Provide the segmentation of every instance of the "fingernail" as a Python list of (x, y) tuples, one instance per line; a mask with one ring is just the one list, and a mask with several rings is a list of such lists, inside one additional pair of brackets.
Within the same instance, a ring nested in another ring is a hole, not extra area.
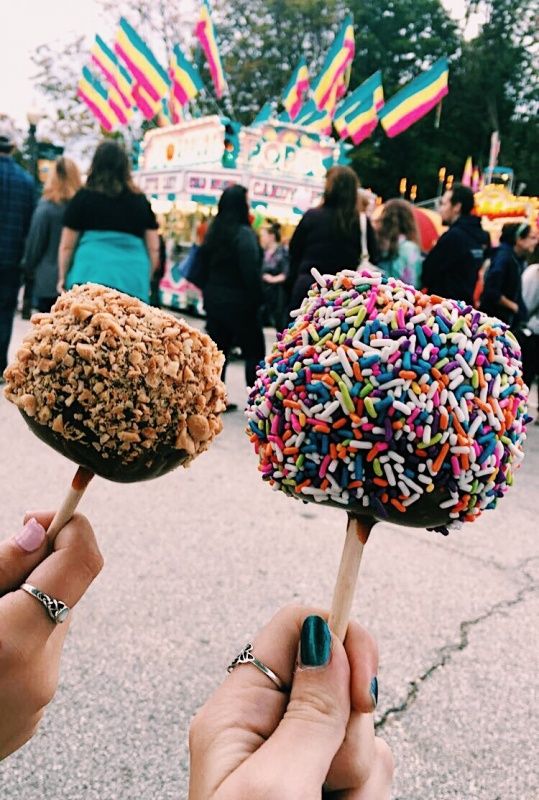
[(373, 703), (373, 709), (375, 709), (377, 705), (378, 699), (378, 680), (376, 676), (371, 679), (370, 685), (370, 693)]
[(331, 634), (328, 626), (325, 620), (318, 616), (313, 615), (306, 618), (303, 624), (301, 632), (300, 651), (300, 662), (303, 667), (320, 667), (324, 666), (329, 662), (331, 650)]
[(21, 531), (15, 535), (14, 539), (21, 548), (28, 553), (36, 551), (43, 543), (46, 536), (46, 532), (44, 528), (36, 519), (32, 517), (26, 523)]

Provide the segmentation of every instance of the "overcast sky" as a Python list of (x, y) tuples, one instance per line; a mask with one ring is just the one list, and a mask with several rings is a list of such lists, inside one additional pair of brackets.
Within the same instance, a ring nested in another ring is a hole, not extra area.
[[(45, 42), (61, 41), (70, 38), (71, 34), (84, 32), (91, 38), (95, 32), (103, 31), (103, 23), (100, 19), (97, 0), (13, 0), (3, 18), (0, 34), (0, 113), (9, 114), (22, 127), (26, 126), (26, 111), (35, 104), (43, 106), (43, 102), (33, 88), (31, 77), (35, 69), (29, 57), (37, 46)], [(445, 7), (457, 18), (462, 17), (465, 0), (442, 0)], [(169, 0), (169, 2), (182, 2), (182, 0)]]

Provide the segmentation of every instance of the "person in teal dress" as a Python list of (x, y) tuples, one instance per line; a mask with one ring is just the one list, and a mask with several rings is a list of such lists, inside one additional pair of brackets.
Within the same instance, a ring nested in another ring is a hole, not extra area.
[(66, 208), (59, 250), (59, 291), (87, 283), (96, 283), (116, 289), (149, 302), (151, 276), (159, 266), (159, 242), (156, 218), (146, 197), (134, 184), (131, 176), (128, 157), (123, 147), (115, 141), (106, 141), (99, 145), (93, 158), (85, 187), (78, 191)]
[(378, 234), (381, 253), (381, 257), (378, 266), (386, 275), (400, 280), (416, 288), (421, 288), (421, 269), (423, 260), (419, 244), (419, 234), (412, 206), (407, 200), (393, 199), (386, 202), (378, 222)]

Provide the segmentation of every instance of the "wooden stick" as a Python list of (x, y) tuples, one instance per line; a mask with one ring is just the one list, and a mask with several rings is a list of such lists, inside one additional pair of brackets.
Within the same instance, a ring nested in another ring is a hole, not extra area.
[(342, 642), (345, 638), (360, 564), (364, 547), (367, 541), (372, 527), (375, 523), (374, 519), (366, 517), (359, 518), (349, 515), (346, 536), (335, 588), (332, 603), (329, 619), (329, 627)]
[(72, 484), (61, 506), (54, 517), (47, 531), (48, 538), (52, 543), (60, 531), (73, 516), (78, 505), (89, 483), (94, 476), (94, 473), (83, 467), (79, 467), (73, 479)]

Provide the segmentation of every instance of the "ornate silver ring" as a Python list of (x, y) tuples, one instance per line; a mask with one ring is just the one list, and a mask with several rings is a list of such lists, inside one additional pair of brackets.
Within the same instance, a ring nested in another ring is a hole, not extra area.
[(45, 608), (49, 617), (56, 625), (64, 622), (69, 614), (70, 608), (62, 601), (52, 597), (28, 583), (23, 583), (20, 588), (38, 600)]
[(247, 664), (252, 664), (268, 678), (272, 681), (279, 690), (284, 693), (289, 693), (290, 689), (268, 666), (255, 657), (252, 651), (252, 644), (248, 643), (226, 669), (230, 674), (238, 665)]

